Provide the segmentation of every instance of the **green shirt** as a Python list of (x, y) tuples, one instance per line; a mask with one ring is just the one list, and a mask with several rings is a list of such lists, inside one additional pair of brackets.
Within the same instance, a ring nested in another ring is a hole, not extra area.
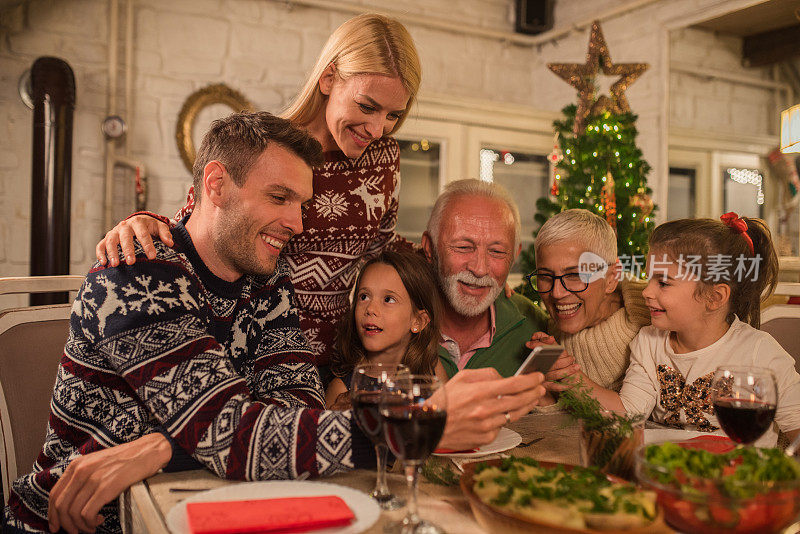
[[(478, 349), (466, 364), (465, 369), (493, 367), (504, 377), (512, 376), (530, 352), (525, 343), (530, 340), (533, 333), (547, 330), (547, 314), (524, 296), (515, 293), (509, 300), (503, 291), (495, 301), (495, 333), (490, 347)], [(444, 347), (440, 346), (438, 350), (440, 360), (448, 375), (452, 377), (458, 370), (456, 363)]]

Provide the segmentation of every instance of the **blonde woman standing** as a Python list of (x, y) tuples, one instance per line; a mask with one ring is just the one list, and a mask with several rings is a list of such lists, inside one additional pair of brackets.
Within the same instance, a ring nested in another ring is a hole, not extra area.
[[(314, 352), (325, 384), (331, 378), (328, 369), (337, 323), (349, 308), (348, 298), (361, 261), (375, 256), (385, 249), (409, 248), (413, 245), (395, 234), (399, 191), (399, 146), (389, 135), (401, 126), (414, 102), (421, 80), (421, 66), (412, 38), (404, 26), (396, 20), (376, 14), (365, 14), (350, 19), (333, 32), (299, 94), (282, 116), (305, 128), (324, 146), (325, 164), (314, 170), (313, 185), (314, 195), (304, 215), (304, 230), (292, 238), (281, 250), (289, 264), (302, 328)], [(141, 242), (148, 257), (155, 254), (150, 235), (158, 235), (166, 244), (171, 244), (166, 217), (149, 214), (135, 216), (118, 224), (96, 247), (98, 260), (105, 264), (108, 256), (112, 267), (120, 262), (117, 245), (121, 243), (125, 262), (135, 263), (133, 236)], [(179, 211), (172, 223), (189, 214), (194, 206), (194, 196), (190, 190), (188, 204)]]

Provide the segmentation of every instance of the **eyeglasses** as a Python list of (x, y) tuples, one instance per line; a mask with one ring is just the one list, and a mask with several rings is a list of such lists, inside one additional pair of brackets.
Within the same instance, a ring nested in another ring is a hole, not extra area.
[(547, 293), (553, 290), (556, 279), (560, 281), (564, 289), (573, 293), (577, 293), (585, 291), (588, 287), (589, 283), (582, 278), (580, 273), (568, 273), (558, 276), (546, 274), (539, 274), (535, 272), (525, 276), (533, 290), (539, 293)]

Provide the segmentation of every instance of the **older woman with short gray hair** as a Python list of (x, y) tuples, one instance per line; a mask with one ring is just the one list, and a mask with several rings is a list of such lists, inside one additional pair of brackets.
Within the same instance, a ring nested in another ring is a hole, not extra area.
[(650, 314), (642, 296), (645, 283), (624, 279), (618, 264), (616, 237), (613, 228), (602, 218), (585, 209), (571, 209), (552, 216), (541, 228), (535, 240), (536, 271), (530, 275), (531, 282), (540, 295), (552, 319), (548, 330), (561, 344), (590, 379), (605, 388), (619, 390), (630, 359), (629, 344), (642, 326), (650, 324)]

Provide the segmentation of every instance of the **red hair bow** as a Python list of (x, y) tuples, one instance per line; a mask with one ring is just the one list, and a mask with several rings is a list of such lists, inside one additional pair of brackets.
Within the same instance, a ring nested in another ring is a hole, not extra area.
[(752, 254), (754, 254), (754, 245), (752, 239), (747, 233), (748, 227), (746, 221), (742, 219), (734, 212), (730, 212), (722, 215), (720, 218), (723, 223), (737, 233), (743, 236), (747, 243)]

